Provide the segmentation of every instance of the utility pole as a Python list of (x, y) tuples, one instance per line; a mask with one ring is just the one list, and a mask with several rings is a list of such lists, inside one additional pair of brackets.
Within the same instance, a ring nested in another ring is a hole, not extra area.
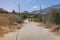
[(41, 22), (42, 20), (42, 26), (44, 26), (44, 20), (42, 10), (42, 6), (40, 6), (40, 13), (42, 17)]
[(19, 10), (19, 14), (20, 12), (20, 4), (18, 4)]
[[(42, 17), (42, 7), (40, 5), (40, 13)], [(42, 18), (41, 21), (43, 20)]]
[(40, 5), (40, 12), (42, 15), (42, 7)]
[[(16, 39), (17, 40), (18, 40), (19, 33), (19, 29), (17, 32)], [(19, 12), (20, 14), (20, 4), (18, 4)]]
[[(20, 12), (20, 2), (19, 4), (14, 0), (11, 1), (14, 3), (17, 7), (18, 5), (19, 14)], [(18, 29), (16, 36), (16, 40), (18, 40), (19, 32), (19, 31)]]
[[(17, 40), (18, 40), (19, 33), (19, 29), (17, 32), (16, 39)], [(20, 4), (18, 4), (19, 10), (19, 14), (20, 12)]]

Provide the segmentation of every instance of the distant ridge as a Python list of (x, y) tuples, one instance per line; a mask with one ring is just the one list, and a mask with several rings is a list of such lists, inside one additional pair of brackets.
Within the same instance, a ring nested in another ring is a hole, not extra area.
[[(46, 8), (42, 10), (42, 13), (46, 14), (50, 9), (55, 8), (59, 9), (60, 8), (60, 4), (57, 4)], [(41, 10), (36, 10), (38, 11), (32, 11), (32, 13), (36, 13), (36, 14), (41, 12), (39, 11)]]

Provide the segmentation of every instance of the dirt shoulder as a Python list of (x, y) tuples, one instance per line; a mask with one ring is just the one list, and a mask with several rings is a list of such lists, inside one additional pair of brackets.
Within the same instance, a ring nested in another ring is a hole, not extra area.
[(3, 34), (7, 34), (7, 33), (16, 31), (17, 29), (21, 29), (21, 26), (24, 24), (22, 23), (18, 24), (12, 25), (8, 27), (9, 26), (4, 27), (6, 26), (1, 26), (0, 29), (0, 35), (1, 37), (5, 35)]

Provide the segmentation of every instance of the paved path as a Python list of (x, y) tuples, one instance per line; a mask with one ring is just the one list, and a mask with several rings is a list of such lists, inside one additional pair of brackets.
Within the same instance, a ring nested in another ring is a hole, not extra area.
[[(18, 40), (60, 40), (57, 36), (50, 32), (46, 29), (45, 29), (42, 27), (37, 26), (37, 24), (33, 22), (28, 22), (28, 23), (24, 25), (22, 29), (19, 30)], [(12, 32), (10, 33), (5, 35), (5, 37), (1, 38), (0, 39), (1, 40), (16, 40), (16, 36), (17, 32)]]

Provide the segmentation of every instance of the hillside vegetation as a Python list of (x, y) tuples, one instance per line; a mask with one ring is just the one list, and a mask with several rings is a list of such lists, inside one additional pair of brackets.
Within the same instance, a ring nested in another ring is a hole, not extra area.
[(4, 13), (0, 13), (0, 34), (1, 36), (6, 33), (7, 33), (16, 29), (19, 29), (21, 27), (19, 26), (17, 25), (23, 22), (22, 18), (18, 15), (13, 13), (11, 14), (7, 13), (9, 14)]
[(18, 13), (13, 10), (12, 12), (8, 12), (3, 10), (4, 9), (0, 9), (0, 34), (2, 34), (6, 33), (15, 29), (19, 29), (21, 27), (17, 27), (16, 23), (17, 24), (24, 22), (22, 21), (28, 18), (31, 18), (32, 20), (32, 21), (41, 23), (45, 24), (46, 28), (52, 29), (50, 30), (54, 32), (59, 32), (60, 28), (60, 9), (54, 8), (50, 10), (45, 14), (40, 13), (39, 15), (39, 13), (35, 14), (34, 13), (30, 14), (25, 12), (26, 13), (22, 12), (24, 13)]
[(55, 9), (51, 9), (48, 13), (48, 17), (46, 22), (47, 26), (47, 28), (53, 29), (52, 30), (52, 31), (56, 32), (54, 31), (58, 32), (60, 29), (60, 9), (53, 8)]

